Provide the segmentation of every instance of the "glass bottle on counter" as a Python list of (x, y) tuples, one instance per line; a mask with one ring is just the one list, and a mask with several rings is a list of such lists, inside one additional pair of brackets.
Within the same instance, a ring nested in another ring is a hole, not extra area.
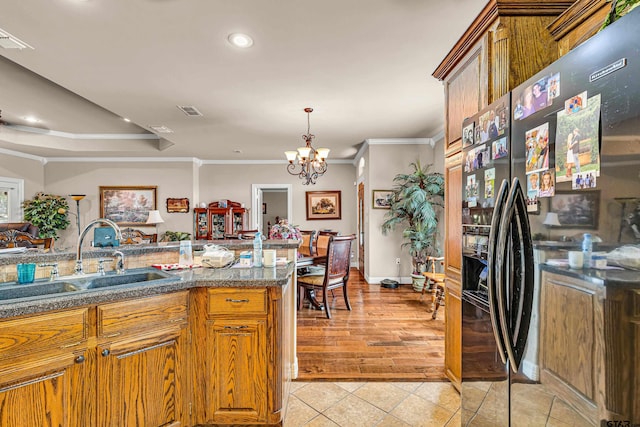
[(585, 233), (582, 244), (583, 260), (583, 268), (588, 269), (586, 268), (591, 268), (592, 258), (592, 249), (593, 251), (592, 237), (590, 233)]
[(253, 267), (262, 267), (262, 241), (261, 232), (256, 232), (253, 242)]

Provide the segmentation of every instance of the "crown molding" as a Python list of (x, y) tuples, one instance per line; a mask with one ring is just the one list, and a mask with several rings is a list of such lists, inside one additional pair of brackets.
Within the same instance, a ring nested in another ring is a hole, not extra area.
[(102, 158), (96, 157), (51, 157), (46, 159), (49, 162), (66, 162), (73, 163), (92, 162), (96, 163), (105, 162), (105, 163), (112, 162), (118, 162), (120, 163), (125, 162), (129, 163), (134, 162), (152, 162), (156, 163), (177, 162), (181, 162), (198, 163), (200, 160), (194, 157), (169, 157), (165, 158), (161, 157), (106, 157)]
[(73, 133), (33, 127), (28, 126), (7, 124), (5, 127), (13, 130), (57, 137), (78, 140), (157, 140), (161, 139), (158, 135), (151, 133), (129, 134), (105, 133)]
[(409, 145), (413, 144), (418, 145), (429, 145), (434, 148), (436, 139), (432, 138), (372, 138), (364, 140), (362, 145), (351, 162), (356, 167), (361, 158), (366, 151), (369, 145)]
[(44, 157), (29, 154), (7, 149), (1, 148), (0, 149), (0, 153), (16, 157), (19, 157), (37, 161), (44, 165), (48, 162), (48, 159)]

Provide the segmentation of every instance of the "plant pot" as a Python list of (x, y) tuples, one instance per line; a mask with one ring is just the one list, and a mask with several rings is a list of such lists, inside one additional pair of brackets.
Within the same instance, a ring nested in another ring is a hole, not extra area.
[(411, 274), (412, 282), (413, 289), (417, 292), (421, 292), (425, 284), (426, 278), (426, 277), (420, 274)]

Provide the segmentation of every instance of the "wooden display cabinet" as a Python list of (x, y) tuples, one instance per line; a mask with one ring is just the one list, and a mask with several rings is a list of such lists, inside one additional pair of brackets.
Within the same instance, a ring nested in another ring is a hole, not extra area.
[(240, 203), (227, 200), (209, 203), (208, 209), (209, 215), (210, 239), (223, 239), (226, 234), (235, 234), (239, 231), (245, 229), (245, 218), (247, 211)]
[(223, 200), (211, 203), (206, 208), (194, 208), (194, 236), (196, 240), (201, 240), (224, 239), (225, 235), (236, 234), (245, 228), (247, 211), (240, 203), (228, 200)]

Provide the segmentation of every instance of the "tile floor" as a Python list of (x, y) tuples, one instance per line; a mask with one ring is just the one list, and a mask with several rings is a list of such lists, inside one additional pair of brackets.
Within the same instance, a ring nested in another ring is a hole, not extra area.
[(460, 399), (458, 393), (449, 382), (303, 382), (293, 381), (284, 426), (289, 427), (312, 426), (312, 427), (337, 426), (351, 427), (422, 426), (452, 427), (460, 425)]

